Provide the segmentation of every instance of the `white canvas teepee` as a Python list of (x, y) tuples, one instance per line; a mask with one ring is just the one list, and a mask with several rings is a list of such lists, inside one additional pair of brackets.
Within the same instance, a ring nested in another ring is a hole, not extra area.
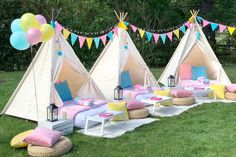
[[(114, 95), (114, 88), (119, 85), (120, 73), (123, 71), (129, 70), (129, 71), (133, 84), (152, 85), (152, 86), (157, 85), (154, 77), (140, 54), (126, 30), (118, 27), (118, 36), (114, 35), (112, 40), (108, 43), (95, 63), (90, 72), (91, 76), (103, 93), (107, 99), (113, 99)], [(120, 24), (125, 25), (123, 24), (121, 20)]]
[(169, 75), (173, 75), (176, 79), (176, 83), (178, 84), (179, 80), (179, 66), (182, 64), (186, 64), (198, 66), (206, 66), (207, 68), (207, 72), (208, 78), (212, 80), (216, 80), (221, 83), (224, 84), (229, 84), (231, 83), (223, 68), (207, 40), (200, 26), (197, 22), (195, 14), (195, 19), (196, 23), (192, 23), (181, 40), (178, 46), (166, 67), (164, 71), (160, 77), (158, 81), (165, 85), (167, 85)]
[[(87, 71), (78, 58), (74, 52), (72, 48), (61, 33), (60, 33), (49, 41), (42, 43), (42, 44), (33, 60), (13, 94), (4, 109), (1, 114), (5, 114), (14, 116), (35, 121), (42, 120), (46, 119), (46, 109), (49, 104), (53, 102), (58, 106), (62, 105), (62, 102), (58, 94), (55, 89), (53, 84), (58, 81), (62, 81), (67, 80), (69, 86), (71, 90), (73, 97), (78, 96), (85, 98), (104, 98), (104, 97), (94, 82), (90, 77)], [(58, 55), (57, 50), (58, 45), (63, 55)]]

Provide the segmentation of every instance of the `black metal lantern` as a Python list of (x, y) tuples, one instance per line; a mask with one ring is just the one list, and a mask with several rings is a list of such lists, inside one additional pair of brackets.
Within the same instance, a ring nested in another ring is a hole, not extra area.
[(123, 98), (123, 88), (122, 87), (118, 85), (114, 90), (114, 100), (122, 100)]
[(168, 78), (168, 87), (175, 87), (175, 77), (172, 75), (171, 74)]
[(50, 104), (47, 108), (47, 120), (53, 122), (58, 120), (58, 107), (54, 104)]

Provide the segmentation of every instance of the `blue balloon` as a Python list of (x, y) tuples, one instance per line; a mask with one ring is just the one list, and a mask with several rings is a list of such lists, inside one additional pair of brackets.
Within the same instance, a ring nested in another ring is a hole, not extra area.
[(11, 26), (11, 30), (13, 33), (18, 31), (22, 31), (21, 27), (20, 26), (20, 19), (14, 19), (16, 20), (12, 21)]
[(13, 47), (18, 50), (25, 50), (29, 48), (30, 47), (30, 43), (28, 41), (26, 37), (26, 33), (18, 31), (19, 32), (14, 32), (10, 37), (10, 42)]

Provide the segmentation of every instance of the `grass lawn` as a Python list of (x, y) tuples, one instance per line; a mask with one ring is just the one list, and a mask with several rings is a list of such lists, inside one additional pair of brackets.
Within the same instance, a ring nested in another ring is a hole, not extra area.
[[(117, 156), (121, 157), (126, 156), (136, 156), (155, 157), (160, 156), (167, 157), (171, 156), (176, 157), (202, 156), (203, 157), (223, 156), (227, 157), (232, 156), (236, 156), (236, 104), (234, 103), (229, 104), (217, 103), (203, 105), (190, 110), (178, 116), (169, 118), (159, 118), (161, 120), (141, 127), (120, 137), (113, 139), (108, 139), (85, 136), (75, 132), (69, 136), (73, 143), (73, 150), (65, 157), (80, 156), (96, 156), (94, 157), (103, 156)], [(26, 149), (12, 149), (9, 145), (11, 138), (15, 135), (23, 131), (36, 127), (36, 123), (28, 122), (24, 120), (15, 118), (8, 116), (2, 116), (0, 119), (0, 157), (6, 157), (13, 156), (18, 157), (27, 155)], [(9, 73), (0, 72), (0, 110), (2, 110), (23, 75), (23, 72), (7, 72)], [(229, 65), (224, 67), (232, 82), (236, 82), (236, 65)], [(163, 69), (152, 69), (153, 73), (157, 79)]]

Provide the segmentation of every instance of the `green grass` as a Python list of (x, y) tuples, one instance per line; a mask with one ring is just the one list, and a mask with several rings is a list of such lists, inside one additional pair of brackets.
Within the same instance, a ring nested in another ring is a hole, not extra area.
[[(120, 137), (113, 139), (107, 139), (87, 136), (79, 134), (75, 132), (69, 136), (73, 143), (73, 148), (71, 152), (65, 155), (66, 157), (79, 156), (108, 156), (106, 157), (115, 156), (130, 156), (167, 157), (171, 156), (178, 157), (182, 157), (199, 156), (204, 157), (223, 156), (227, 157), (236, 155), (236, 104), (234, 103), (229, 104), (217, 103), (213, 103), (196, 107), (178, 116), (169, 118), (159, 118), (161, 120), (141, 127)], [(0, 156), (6, 157), (13, 156), (18, 157), (27, 155), (26, 149), (12, 149), (9, 145), (11, 138), (15, 135), (23, 131), (36, 127), (36, 124), (32, 122), (27, 122), (24, 120), (8, 116), (2, 116), (0, 119)], [(0, 72), (0, 110), (2, 110), (18, 83), (24, 72), (10, 72), (8, 73)], [(236, 83), (236, 65), (229, 65), (224, 67), (231, 80)], [(163, 69), (152, 69), (153, 73), (157, 79)]]

